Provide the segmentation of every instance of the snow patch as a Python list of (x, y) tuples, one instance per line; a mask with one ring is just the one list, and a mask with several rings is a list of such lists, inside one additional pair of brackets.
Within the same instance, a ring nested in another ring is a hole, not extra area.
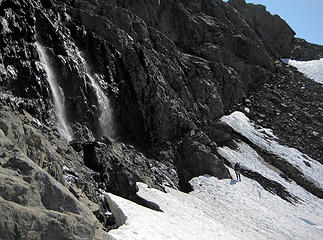
[[(285, 160), (302, 172), (305, 177), (319, 187), (323, 188), (323, 166), (317, 161), (302, 153), (296, 149), (288, 147), (281, 145), (276, 141), (277, 137), (272, 133), (272, 130), (264, 128), (256, 129), (254, 124), (251, 123), (248, 117), (246, 117), (244, 113), (237, 111), (230, 115), (221, 117), (221, 121), (226, 123), (234, 129), (234, 130), (250, 140), (254, 144), (263, 149), (268, 151)], [(310, 162), (310, 167), (305, 163)]]
[(307, 239), (320, 240), (323, 233), (322, 201), (314, 196), (308, 203), (293, 205), (264, 190), (258, 182), (245, 178), (240, 182), (228, 179), (222, 180), (207, 175), (194, 178), (190, 181), (195, 191), (188, 194), (166, 187), (167, 194), (156, 189), (148, 188), (146, 184), (137, 183), (139, 189), (138, 196), (157, 204), (163, 212), (154, 211), (112, 194), (106, 194), (110, 207), (118, 222), (122, 224), (118, 229), (111, 230), (108, 234), (110, 239), (117, 240), (151, 239), (158, 240), (193, 240), (200, 239), (221, 240), (278, 239), (300, 240)]
[[(266, 178), (275, 181), (285, 187), (288, 192), (297, 197), (303, 202), (312, 202), (312, 206), (321, 207), (315, 203), (318, 201), (318, 198), (309, 193), (305, 189), (298, 185), (292, 180), (288, 181), (280, 175), (280, 171), (269, 164), (252, 148), (247, 144), (243, 142), (235, 142), (238, 147), (235, 149), (231, 149), (226, 146), (217, 148), (218, 153), (234, 165), (236, 162), (240, 162), (240, 166), (244, 169), (251, 170), (260, 174)], [(231, 176), (235, 176), (233, 169), (229, 168)], [(241, 175), (242, 181), (244, 181), (245, 177)]]
[[(208, 176), (202, 176), (192, 179), (190, 183), (195, 190), (190, 194), (210, 203), (217, 211), (214, 217), (215, 221), (220, 221), (229, 228), (234, 229), (240, 233), (240, 239), (321, 239), (323, 227), (322, 210), (323, 202), (310, 194), (306, 193), (311, 200), (308, 203), (293, 205), (270, 193), (263, 189), (261, 185), (255, 181), (245, 178), (240, 182), (233, 180), (218, 180), (217, 178)], [(299, 219), (307, 219), (302, 221)]]
[(322, 58), (318, 60), (305, 61), (301, 61), (288, 59), (282, 59), (283, 62), (287, 64), (291, 65), (297, 68), (298, 70), (299, 71), (303, 73), (308, 77), (321, 84), (323, 84), (323, 58)]
[[(112, 194), (109, 194), (105, 193), (105, 198), (107, 201), (109, 205), (111, 212), (114, 216), (116, 221), (116, 226), (119, 227), (125, 224), (126, 224), (127, 217), (125, 215), (121, 209), (119, 205), (123, 206), (127, 204), (121, 204), (124, 203), (129, 203), (128, 200), (126, 200), (122, 198)], [(117, 203), (118, 201), (118, 205)]]
[(230, 239), (234, 240), (239, 239), (236, 231), (236, 236), (231, 233), (236, 230), (227, 228), (220, 222), (214, 221), (213, 217), (216, 213), (209, 204), (195, 197), (173, 189), (167, 188), (168, 193), (149, 188), (144, 183), (138, 183), (139, 190), (138, 195), (149, 201), (153, 201), (159, 205), (163, 212), (157, 212), (111, 194), (108, 194), (109, 198), (107, 202), (115, 204), (112, 211), (116, 217), (115, 212), (122, 210), (126, 217), (125, 224), (120, 227), (109, 232), (110, 239), (119, 240), (132, 240), (136, 239), (145, 240), (185, 240), (208, 239), (214, 240), (219, 239)]

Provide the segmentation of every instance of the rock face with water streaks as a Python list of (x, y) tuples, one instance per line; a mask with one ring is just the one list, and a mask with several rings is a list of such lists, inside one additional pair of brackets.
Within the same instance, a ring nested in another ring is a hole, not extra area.
[[(281, 63), (279, 58), (286, 57), (313, 59), (321, 56), (321, 46), (313, 45), (294, 38), (295, 34), (285, 21), (268, 13), (264, 7), (246, 4), (244, 0), (232, 0), (227, 3), (217, 0), (162, 0), (158, 1), (128, 0), (119, 1), (69, 0), (1, 0), (0, 5), (0, 150), (0, 207), (5, 217), (0, 219), (0, 235), (8, 239), (48, 239), (57, 234), (63, 239), (104, 239), (104, 231), (116, 226), (113, 217), (105, 214), (109, 207), (101, 196), (102, 191), (108, 191), (149, 207), (154, 207), (136, 195), (136, 181), (142, 181), (152, 187), (162, 189), (165, 185), (186, 191), (190, 190), (189, 179), (206, 173), (221, 178), (230, 178), (226, 163), (217, 152), (217, 147), (232, 144), (232, 140), (237, 138), (230, 127), (218, 121), (221, 116), (236, 109), (251, 109), (250, 118), (274, 129), (284, 142), (303, 151), (317, 159), (322, 157), (322, 110), (321, 105), (322, 87)], [(65, 113), (66, 124), (73, 134), (73, 140), (69, 143), (60, 136), (60, 127), (57, 123), (57, 109), (44, 64), (52, 70)], [(301, 92), (290, 89), (285, 77), (291, 77), (294, 84), (306, 84)], [(314, 102), (317, 112), (312, 112), (310, 102), (302, 103), (301, 94)], [(42, 46), (48, 61), (44, 63), (38, 48)], [(291, 109), (292, 118), (288, 117), (286, 108)], [(48, 227), (53, 221), (55, 226), (52, 230)], [(308, 130), (313, 135), (305, 135)], [(7, 227), (6, 235), (2, 235)]]

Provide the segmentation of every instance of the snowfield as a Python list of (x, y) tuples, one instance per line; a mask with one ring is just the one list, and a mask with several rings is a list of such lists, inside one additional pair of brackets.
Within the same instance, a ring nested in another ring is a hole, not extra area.
[[(292, 180), (288, 181), (280, 176), (280, 171), (269, 164), (265, 162), (259, 154), (247, 144), (243, 142), (237, 142), (238, 149), (233, 150), (227, 147), (219, 148), (218, 147), (218, 151), (222, 157), (226, 158), (226, 159), (234, 164), (236, 162), (240, 162), (241, 168), (251, 170), (260, 174), (268, 179), (272, 180), (277, 182), (287, 189), (288, 192), (305, 202), (312, 202), (315, 206), (318, 199), (311, 194), (310, 194), (304, 189), (293, 181)], [(229, 170), (233, 178), (235, 175), (234, 170), (230, 168)], [(241, 177), (243, 180), (244, 178), (242, 175)], [(319, 205), (316, 206), (319, 207)]]
[[(300, 170), (307, 179), (315, 184), (319, 187), (323, 188), (323, 166), (317, 161), (312, 159), (308, 156), (293, 148), (291, 148), (281, 145), (276, 141), (277, 137), (273, 135), (272, 130), (263, 128), (256, 129), (255, 125), (251, 123), (249, 119), (241, 112), (237, 111), (227, 116), (222, 116), (221, 121), (226, 123), (234, 129), (234, 130), (250, 140), (254, 144), (263, 149), (268, 151), (285, 160), (293, 165), (299, 170)], [(310, 167), (304, 163), (310, 163)]]
[(167, 188), (167, 194), (158, 190), (148, 188), (144, 183), (138, 183), (140, 196), (159, 205), (163, 212), (157, 212), (111, 194), (107, 196), (109, 204), (114, 203), (120, 208), (126, 217), (125, 224), (115, 230), (110, 231), (109, 234), (113, 240), (167, 240), (186, 240), (209, 239), (238, 239), (238, 232), (234, 233), (220, 222), (214, 220), (215, 211), (211, 205), (191, 195), (183, 193), (179, 191)]
[(293, 205), (266, 191), (255, 181), (245, 178), (240, 182), (233, 180), (222, 180), (206, 175), (191, 180), (194, 191), (188, 194), (168, 188), (166, 193), (148, 187), (142, 183), (138, 183), (140, 196), (159, 205), (163, 212), (157, 212), (138, 205), (134, 203), (111, 194), (107, 194), (108, 203), (113, 206), (112, 213), (122, 216), (122, 226), (109, 232), (109, 239), (118, 240), (165, 240), (169, 240), (229, 239), (243, 239), (247, 240), (252, 239), (294, 239), (321, 239), (323, 233), (322, 202), (313, 196), (309, 197), (310, 201), (301, 204)]
[[(288, 181), (280, 176), (280, 171), (264, 161), (260, 155), (249, 145), (241, 141), (236, 141), (237, 148), (221, 147), (216, 148), (219, 154), (233, 164), (237, 161), (241, 162), (241, 167), (256, 172), (269, 179), (277, 182), (284, 186), (288, 192), (298, 198), (298, 202), (290, 203), (267, 191), (256, 181), (243, 176), (241, 183), (235, 180), (233, 168), (228, 167), (233, 179), (220, 180), (215, 177), (206, 175), (194, 178), (190, 182), (194, 190), (188, 194), (166, 187), (166, 192), (153, 189), (142, 183), (137, 183), (139, 190), (138, 195), (147, 200), (156, 203), (163, 212), (154, 211), (112, 194), (106, 193), (105, 196), (113, 213), (116, 217), (119, 228), (109, 231), (109, 240), (198, 240), (202, 239), (213, 240), (233, 240), (237, 239), (274, 240), (280, 239), (289, 240), (321, 240), (323, 235), (323, 201), (305, 190), (293, 181)], [(322, 188), (323, 176), (323, 166), (318, 162), (312, 159), (295, 149), (280, 145), (270, 129), (258, 128), (241, 112), (235, 112), (230, 115), (222, 117), (221, 120), (229, 125), (236, 131), (246, 137), (257, 146), (270, 152), (293, 164), (309, 179)], [(310, 162), (311, 168), (307, 167), (304, 161)]]
[(289, 59), (282, 59), (283, 62), (287, 64), (289, 64), (297, 68), (298, 70), (299, 71), (303, 73), (308, 77), (319, 83), (323, 84), (323, 58), (319, 59), (321, 60), (302, 61), (293, 60)]

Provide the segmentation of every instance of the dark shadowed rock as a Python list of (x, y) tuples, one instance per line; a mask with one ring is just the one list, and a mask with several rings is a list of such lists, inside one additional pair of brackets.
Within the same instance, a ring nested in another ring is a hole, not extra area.
[(191, 190), (188, 182), (194, 177), (199, 176), (204, 174), (208, 174), (216, 177), (220, 179), (225, 178), (230, 178), (230, 174), (220, 158), (218, 157), (211, 151), (210, 146), (212, 142), (208, 139), (209, 143), (202, 140), (206, 138), (201, 139), (198, 135), (191, 137), (186, 137), (179, 145), (177, 151), (176, 158), (176, 162), (175, 162), (179, 176), (179, 181), (180, 186), (183, 191), (189, 191)]
[(145, 182), (151, 187), (162, 189), (160, 185), (176, 186), (178, 182), (174, 178), (170, 168), (167, 169), (167, 167), (153, 159), (148, 159), (141, 153), (136, 151), (132, 146), (128, 147), (124, 144), (116, 142), (116, 141), (109, 145), (102, 142), (94, 141), (96, 142), (88, 142), (83, 144), (84, 154), (84, 164), (88, 167), (97, 172), (100, 173), (100, 177), (99, 182), (102, 182), (103, 186), (102, 187), (107, 191), (129, 199), (135, 199), (135, 195), (138, 190), (135, 182)]
[(270, 53), (277, 57), (287, 57), (291, 54), (292, 46), (293, 41), (295, 33), (288, 24), (277, 15), (272, 15), (267, 11), (265, 6), (261, 5), (250, 4), (246, 4), (245, 0), (230, 0), (228, 3), (238, 10), (243, 16), (252, 29), (256, 32), (258, 36), (266, 46)]
[(306, 42), (306, 40), (298, 38), (295, 38), (293, 41), (293, 46), (290, 59), (291, 58), (292, 59), (303, 61), (306, 61), (323, 58), (323, 46)]

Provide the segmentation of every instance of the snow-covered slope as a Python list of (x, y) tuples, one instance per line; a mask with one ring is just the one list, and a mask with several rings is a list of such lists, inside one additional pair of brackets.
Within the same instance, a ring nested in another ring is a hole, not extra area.
[(289, 59), (283, 59), (283, 63), (284, 62), (291, 65), (295, 67), (301, 72), (303, 73), (308, 77), (319, 83), (323, 84), (323, 58), (319, 59), (321, 60), (302, 61), (293, 60)]
[[(105, 194), (112, 211), (116, 217), (119, 228), (109, 232), (110, 239), (117, 240), (152, 239), (156, 240), (171, 239), (176, 240), (223, 239), (291, 239), (305, 239), (318, 240), (323, 238), (323, 200), (316, 197), (298, 185), (294, 181), (283, 178), (280, 171), (264, 161), (257, 151), (241, 140), (235, 142), (237, 147), (233, 149), (225, 146), (217, 149), (219, 154), (231, 163), (240, 162), (243, 169), (250, 170), (257, 173), (270, 180), (278, 183), (298, 200), (291, 203), (274, 194), (267, 191), (255, 180), (242, 176), (241, 182), (231, 179), (222, 180), (206, 175), (194, 178), (190, 182), (194, 190), (188, 194), (166, 187), (166, 193), (158, 190), (149, 188), (144, 183), (138, 183), (139, 190), (138, 195), (147, 200), (158, 204), (162, 212), (158, 212), (138, 205), (132, 202), (111, 194)], [(323, 186), (323, 165), (294, 149), (280, 145), (270, 129), (258, 128), (241, 112), (235, 112), (228, 116), (224, 116), (221, 120), (229, 125), (237, 132), (247, 138), (257, 146), (276, 155), (294, 165), (310, 180), (318, 186)], [(228, 166), (230, 172), (233, 177), (235, 172)], [(311, 167), (307, 166), (304, 161), (310, 162)]]
[(179, 191), (168, 188), (166, 193), (153, 189), (147, 188), (146, 184), (138, 183), (139, 189), (139, 195), (148, 200), (157, 203), (163, 212), (154, 211), (138, 205), (134, 203), (111, 194), (108, 194), (108, 198), (109, 205), (114, 202), (122, 211), (126, 217), (125, 224), (119, 228), (109, 232), (111, 239), (120, 240), (133, 240), (137, 239), (158, 240), (186, 240), (209, 239), (238, 239), (238, 233), (234, 229), (230, 229), (222, 223), (214, 218), (216, 214), (216, 209), (210, 204), (199, 199), (195, 196), (183, 193)]
[(243, 178), (241, 182), (237, 182), (234, 180), (219, 180), (213, 177), (204, 176), (191, 180), (194, 190), (191, 194), (210, 203), (216, 209), (215, 216), (216, 221), (220, 221), (230, 229), (235, 229), (239, 234), (240, 239), (321, 239), (323, 232), (322, 205), (322, 201), (307, 193), (307, 201), (300, 204), (293, 205), (270, 193), (264, 190), (257, 182), (247, 178)]
[(322, 202), (308, 193), (307, 201), (299, 204), (293, 205), (266, 191), (255, 181), (244, 177), (240, 183), (233, 180), (221, 180), (207, 175), (192, 179), (191, 183), (195, 190), (189, 194), (167, 188), (167, 193), (148, 188), (145, 184), (139, 183), (139, 195), (148, 200), (157, 203), (164, 212), (158, 212), (145, 208), (134, 203), (108, 193), (109, 205), (119, 206), (112, 211), (122, 212), (122, 216), (125, 216), (124, 224), (119, 228), (109, 232), (110, 238), (116, 240), (152, 239), (156, 240), (177, 239), (189, 240), (210, 239), (296, 239), (320, 239), (323, 233)]
[[(266, 178), (274, 181), (282, 185), (290, 193), (294, 196), (298, 198), (302, 201), (312, 201), (313, 196), (304, 189), (298, 185), (292, 180), (288, 181), (280, 175), (281, 173), (279, 170), (268, 164), (265, 161), (257, 152), (244, 142), (237, 142), (238, 149), (233, 150), (227, 147), (219, 148), (218, 150), (220, 154), (229, 161), (233, 163), (240, 162), (241, 168), (248, 169), (260, 174)], [(230, 169), (231, 175), (234, 176), (234, 172), (233, 169)], [(242, 176), (242, 179), (246, 178)]]
[[(315, 184), (319, 187), (323, 188), (323, 166), (319, 162), (312, 159), (308, 156), (293, 148), (291, 148), (281, 145), (276, 141), (277, 137), (273, 135), (272, 130), (263, 128), (256, 129), (255, 125), (251, 123), (249, 119), (241, 112), (236, 111), (230, 115), (222, 117), (221, 120), (231, 126), (234, 130), (242, 135), (247, 138), (256, 145), (262, 149), (266, 150), (274, 154), (295, 166), (299, 170), (300, 170), (307, 179)], [(307, 165), (308, 162), (311, 165)]]

